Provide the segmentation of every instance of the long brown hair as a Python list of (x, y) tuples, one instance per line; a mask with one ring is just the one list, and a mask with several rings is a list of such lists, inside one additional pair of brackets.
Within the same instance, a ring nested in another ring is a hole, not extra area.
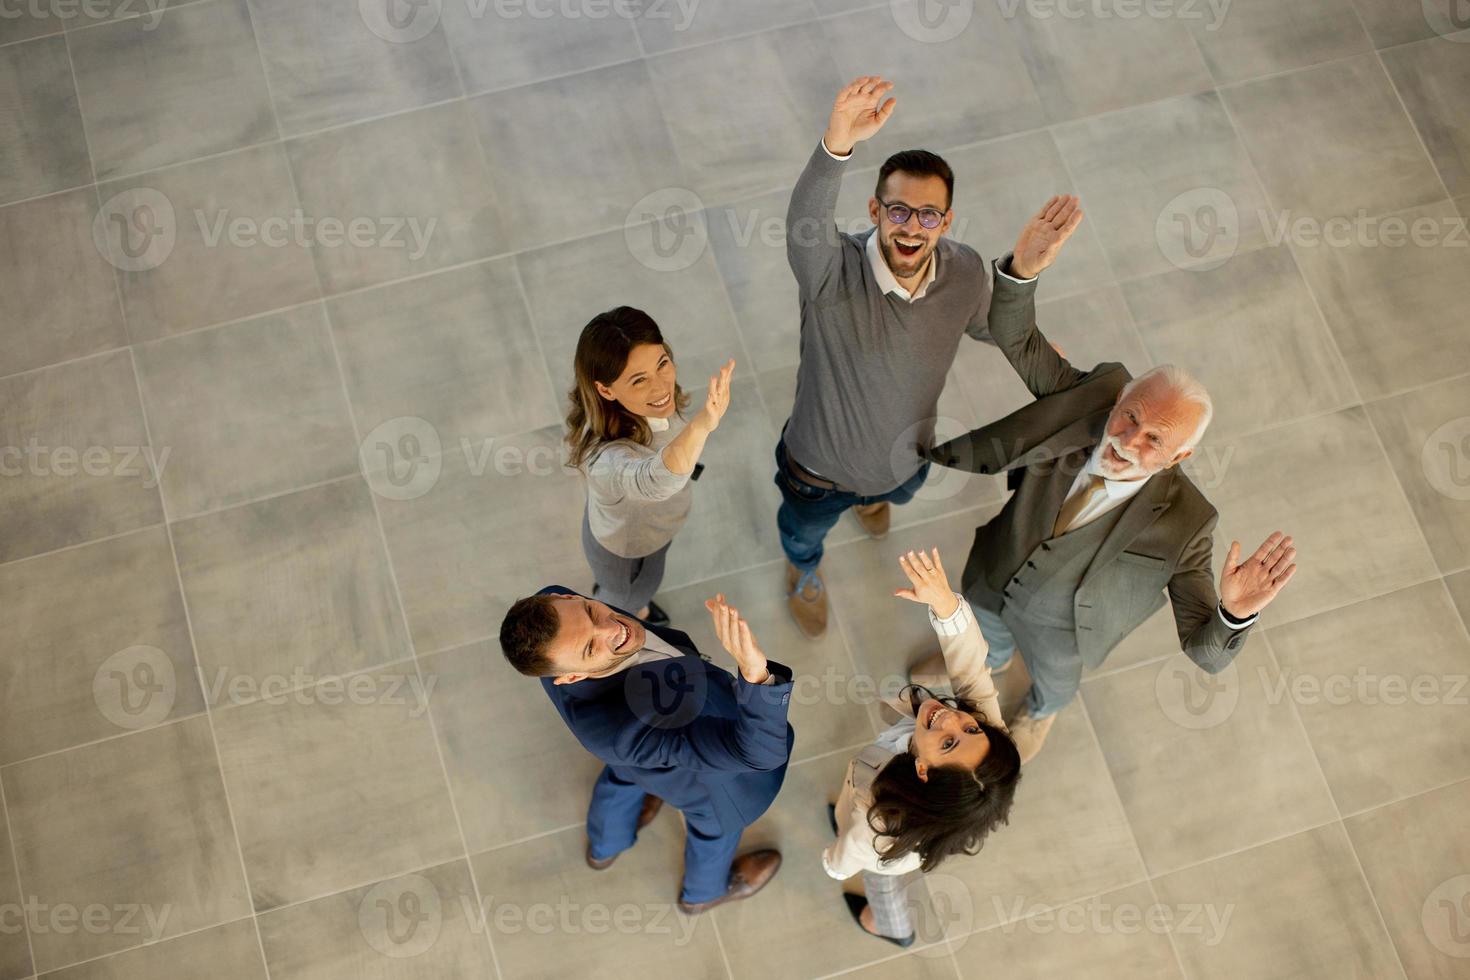
[[(966, 699), (948, 696), (937, 699), (950, 707), (973, 716), (990, 742), (990, 749), (975, 770), (954, 766), (930, 766), (927, 783), (918, 779), (912, 750), (896, 754), (881, 770), (870, 788), (874, 801), (867, 814), (868, 827), (887, 841), (878, 848), (880, 858), (891, 862), (911, 852), (920, 855), (922, 872), (930, 872), (952, 854), (977, 854), (987, 834), (1007, 822), (1022, 769), (1018, 749), (1010, 734), (980, 713), (978, 705)], [(913, 684), (904, 690), (915, 708), (933, 692)]]
[[(647, 447), (652, 441), (651, 429), (643, 417), (629, 411), (617, 401), (604, 399), (595, 384), (610, 385), (620, 377), (634, 348), (646, 344), (659, 344), (672, 359), (674, 355), (654, 320), (646, 312), (627, 306), (621, 306), (595, 316), (585, 327), (579, 337), (574, 360), (575, 383), (568, 394), (569, 410), (566, 419), (566, 441), (569, 448), (568, 466), (580, 469), (604, 443), (621, 439), (629, 439)], [(690, 397), (675, 383), (674, 406), (680, 414), (686, 408)]]

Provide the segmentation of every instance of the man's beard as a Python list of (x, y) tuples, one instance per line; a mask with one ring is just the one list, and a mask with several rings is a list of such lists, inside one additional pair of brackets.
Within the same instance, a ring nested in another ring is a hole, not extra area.
[[(1099, 468), (1105, 478), (1113, 480), (1127, 480), (1143, 478), (1152, 475), (1143, 468), (1137, 458), (1126, 450), (1115, 436), (1106, 433), (1103, 440), (1102, 449), (1099, 454)], [(1110, 447), (1127, 465), (1118, 468), (1111, 460), (1107, 452)]]

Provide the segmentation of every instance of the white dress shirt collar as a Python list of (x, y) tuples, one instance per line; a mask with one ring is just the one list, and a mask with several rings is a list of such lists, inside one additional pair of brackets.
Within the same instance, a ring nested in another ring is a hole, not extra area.
[(898, 281), (884, 259), (878, 241), (879, 230), (875, 227), (867, 241), (865, 249), (868, 262), (881, 291), (886, 294), (895, 293), (907, 302), (912, 302), (924, 296), (927, 290), (937, 277), (938, 251), (937, 246), (929, 258), (927, 274), (912, 295)]

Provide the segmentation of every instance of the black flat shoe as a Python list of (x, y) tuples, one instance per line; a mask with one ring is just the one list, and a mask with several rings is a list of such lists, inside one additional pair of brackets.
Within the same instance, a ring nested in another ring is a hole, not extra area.
[(907, 948), (913, 944), (916, 937), (913, 933), (902, 939), (883, 936), (871, 932), (862, 924), (861, 915), (869, 903), (865, 897), (844, 892), (843, 896), (852, 917), (858, 927), (865, 935), (882, 940), (903, 948)]
[(836, 836), (839, 834), (835, 808), (835, 804), (829, 803), (827, 806), (827, 814), (829, 818), (829, 822), (833, 835)]
[(661, 627), (668, 626), (670, 622), (670, 618), (666, 611), (650, 600), (648, 606), (649, 612), (644, 621), (652, 625)]

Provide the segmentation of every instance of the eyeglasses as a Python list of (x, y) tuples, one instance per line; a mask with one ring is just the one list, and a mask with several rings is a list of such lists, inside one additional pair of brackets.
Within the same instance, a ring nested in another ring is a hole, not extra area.
[[(896, 225), (902, 225), (906, 223), (911, 215), (915, 213), (915, 209), (903, 204), (890, 204), (879, 199), (880, 204), (885, 208), (890, 222)], [(948, 209), (942, 211), (933, 208), (916, 209), (920, 225), (926, 229), (933, 229), (939, 226)]]

